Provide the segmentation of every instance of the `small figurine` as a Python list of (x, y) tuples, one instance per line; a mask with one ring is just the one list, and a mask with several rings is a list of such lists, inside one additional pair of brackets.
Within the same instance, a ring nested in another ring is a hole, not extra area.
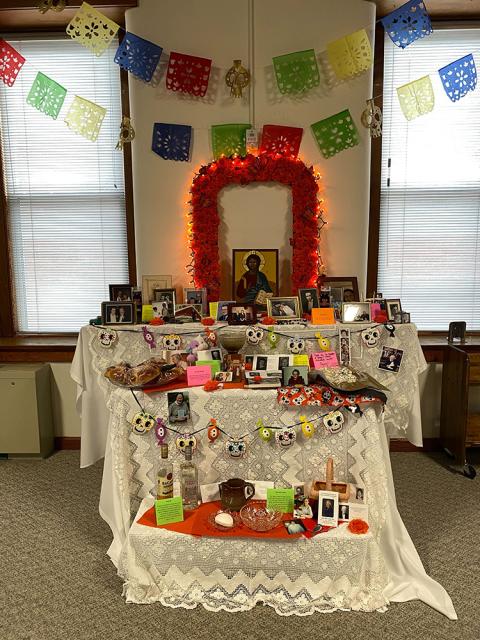
[(116, 149), (123, 150), (124, 145), (132, 141), (135, 137), (135, 132), (131, 123), (131, 119), (127, 116), (123, 116), (121, 125), (120, 126), (120, 131)]

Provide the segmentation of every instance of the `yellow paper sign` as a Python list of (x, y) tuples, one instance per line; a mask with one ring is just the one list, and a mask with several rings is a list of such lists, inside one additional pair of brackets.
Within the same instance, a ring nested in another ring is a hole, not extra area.
[(211, 317), (216, 320), (217, 316), (218, 308), (218, 302), (211, 302), (209, 303), (209, 307), (210, 317)]
[(153, 309), (152, 305), (142, 305), (142, 322), (145, 323), (149, 323), (153, 318)]
[(335, 321), (334, 308), (312, 308), (312, 325), (334, 325)]
[(309, 366), (309, 359), (307, 354), (297, 354), (299, 355), (294, 355), (293, 360), (293, 366)]
[(339, 79), (344, 79), (352, 77), (361, 73), (369, 69), (372, 65), (373, 59), (371, 45), (365, 29), (362, 29), (332, 42), (327, 45), (327, 52), (330, 64)]

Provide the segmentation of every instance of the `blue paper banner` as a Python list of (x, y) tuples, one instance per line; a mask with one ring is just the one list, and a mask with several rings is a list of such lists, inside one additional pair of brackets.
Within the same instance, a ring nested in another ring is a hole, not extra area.
[(450, 99), (454, 102), (459, 100), (469, 92), (475, 90), (477, 83), (477, 72), (475, 62), (472, 54), (469, 54), (442, 68), (438, 71), (445, 90)]
[(153, 129), (152, 150), (164, 159), (169, 160), (184, 161), (188, 161), (190, 156), (190, 147), (192, 130), (191, 126), (185, 125), (161, 123), (155, 123)]
[(380, 20), (394, 44), (403, 49), (418, 39), (425, 37), (433, 32), (431, 21), (423, 0), (411, 0)]
[(160, 59), (163, 48), (130, 32), (126, 32), (124, 37), (116, 52), (114, 61), (122, 67), (137, 77), (147, 82), (150, 82)]

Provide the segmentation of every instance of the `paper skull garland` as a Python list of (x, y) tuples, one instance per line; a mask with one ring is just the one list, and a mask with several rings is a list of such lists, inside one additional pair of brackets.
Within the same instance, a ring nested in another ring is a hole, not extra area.
[(187, 447), (191, 447), (192, 452), (196, 450), (197, 446), (197, 440), (195, 436), (188, 433), (183, 433), (185, 434), (181, 434), (176, 438), (175, 443), (177, 450), (183, 453)]
[(312, 423), (307, 421), (306, 416), (302, 415), (298, 418), (300, 418), (302, 432), (305, 438), (309, 438), (313, 437), (315, 430), (315, 429)]
[(273, 327), (271, 325), (268, 329), (268, 338), (269, 344), (271, 349), (275, 348), (278, 343), (279, 337), (278, 339), (278, 335), (275, 332)]
[(156, 421), (155, 430), (155, 434), (157, 441), (157, 445), (159, 446), (164, 443), (167, 435), (167, 429), (165, 421), (161, 417), (157, 417)]
[(227, 72), (225, 79), (226, 84), (231, 90), (230, 92), (231, 96), (237, 98), (242, 97), (244, 89), (249, 85), (250, 79), (250, 72), (241, 65), (241, 60), (234, 60), (234, 64)]
[(365, 329), (361, 333), (361, 337), (364, 344), (369, 348), (375, 347), (378, 343), (381, 335), (381, 331), (380, 327), (374, 327)]
[(216, 332), (211, 329), (207, 327), (205, 330), (205, 339), (210, 347), (216, 347), (217, 345), (217, 337)]
[(111, 329), (101, 329), (99, 333), (98, 339), (102, 347), (106, 348), (110, 348), (116, 342), (118, 338), (118, 334), (115, 330)]
[(343, 414), (338, 410), (329, 413), (323, 416), (323, 423), (326, 429), (329, 433), (334, 434), (340, 432), (343, 426), (345, 420)]
[(144, 339), (147, 344), (150, 348), (150, 349), (154, 349), (156, 347), (156, 343), (154, 334), (145, 326), (142, 327), (143, 337)]
[(380, 108), (374, 104), (374, 99), (369, 99), (371, 100), (367, 100), (367, 108), (363, 112), (361, 116), (361, 121), (364, 127), (369, 129), (371, 138), (375, 138), (382, 136), (382, 123), (383, 119), (382, 112)]
[(230, 439), (226, 442), (225, 449), (226, 453), (231, 457), (236, 459), (243, 458), (246, 454), (247, 447), (246, 443), (242, 440), (234, 440)]
[(131, 123), (130, 117), (123, 116), (121, 125), (120, 126), (120, 131), (116, 149), (123, 150), (124, 145), (131, 142), (135, 137), (135, 132)]
[(215, 442), (220, 435), (220, 433), (219, 428), (218, 428), (216, 419), (212, 418), (209, 422), (208, 424), (207, 435), (208, 439), (211, 444)]
[(272, 438), (273, 434), (273, 430), (270, 428), (264, 426), (263, 421), (262, 419), (259, 419), (256, 424), (258, 428), (258, 434), (261, 439), (265, 442), (269, 442)]
[(176, 334), (169, 334), (164, 336), (162, 340), (163, 348), (170, 350), (179, 350), (182, 345), (182, 340), (180, 336)]
[(276, 443), (283, 447), (288, 447), (294, 444), (296, 440), (296, 434), (295, 429), (291, 428), (283, 428), (275, 431), (275, 439)]
[(287, 347), (291, 354), (298, 354), (305, 350), (305, 340), (301, 338), (289, 338), (287, 342)]
[(323, 336), (320, 332), (316, 332), (315, 336), (318, 342), (319, 348), (323, 351), (330, 351), (331, 349), (331, 344), (329, 339), (324, 337)]
[(246, 332), (246, 339), (248, 343), (252, 345), (256, 345), (260, 343), (263, 339), (264, 335), (264, 330), (256, 324), (255, 326), (251, 326), (247, 327)]
[(151, 430), (156, 423), (155, 417), (143, 411), (136, 414), (131, 422), (132, 426), (132, 431), (137, 434), (143, 435)]

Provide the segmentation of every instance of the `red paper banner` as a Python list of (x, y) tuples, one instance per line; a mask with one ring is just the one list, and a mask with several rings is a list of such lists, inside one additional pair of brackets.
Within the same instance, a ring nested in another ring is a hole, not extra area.
[(299, 150), (303, 133), (303, 128), (292, 127), (276, 125), (264, 125), (262, 133), (262, 137), (260, 149), (260, 153), (267, 152), (273, 154), (288, 155), (286, 156), (297, 157)]
[(8, 43), (4, 40), (0, 38), (0, 77), (6, 85), (13, 86), (20, 70), (25, 62), (25, 58)]
[(171, 52), (167, 71), (166, 82), (167, 89), (181, 92), (203, 97), (207, 91), (212, 62), (211, 60), (179, 53)]

